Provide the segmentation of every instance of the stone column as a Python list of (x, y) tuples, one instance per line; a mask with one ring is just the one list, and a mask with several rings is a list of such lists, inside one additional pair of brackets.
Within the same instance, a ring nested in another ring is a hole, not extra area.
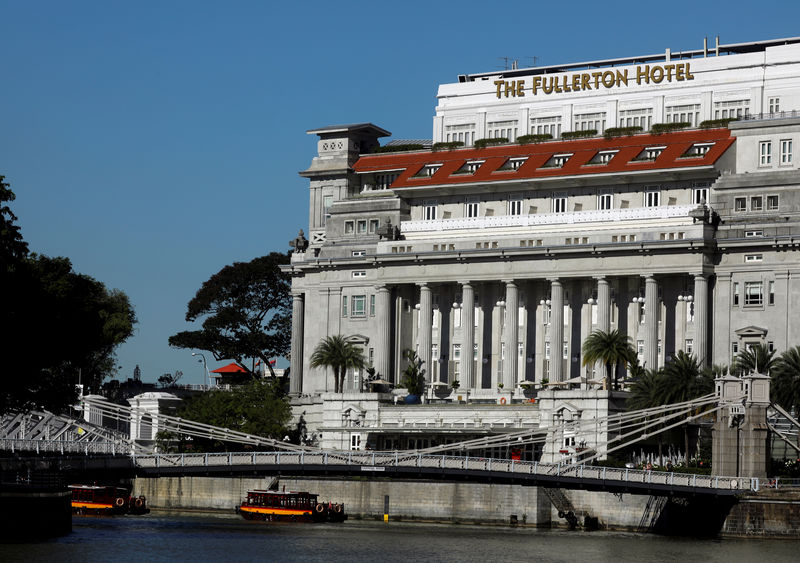
[(519, 328), (518, 318), (519, 310), (519, 294), (517, 285), (512, 281), (506, 281), (505, 316), (505, 357), (503, 367), (503, 383), (506, 390), (512, 390), (516, 385), (518, 377), (518, 354), (517, 347)]
[(610, 285), (607, 279), (601, 277), (597, 279), (597, 305), (598, 309), (597, 316), (597, 329), (606, 332), (610, 331), (611, 323), (610, 324), (611, 314), (611, 296)]
[(468, 282), (462, 282), (462, 301), (461, 305), (462, 309), (461, 324), (462, 328), (461, 377), (463, 378), (462, 385), (465, 389), (475, 389), (475, 375), (473, 355), (473, 350), (475, 341), (474, 326), (474, 287)]
[(390, 349), (391, 343), (391, 292), (389, 288), (383, 285), (377, 287), (375, 319), (377, 328), (376, 333), (374, 366), (376, 371), (380, 377), (387, 380), (391, 380), (391, 353)]
[(644, 275), (645, 279), (645, 347), (644, 356), (645, 368), (655, 370), (658, 368), (658, 288), (656, 280), (653, 275)]
[(301, 292), (292, 292), (292, 322), (291, 343), (290, 376), (290, 394), (298, 396), (302, 393), (303, 375), (303, 364), (304, 360), (303, 353), (304, 329), (304, 294)]
[(550, 340), (550, 382), (559, 382), (564, 380), (563, 365), (564, 316), (564, 300), (563, 287), (558, 279), (553, 279), (551, 282), (551, 295), (550, 328), (549, 332)]
[(418, 344), (418, 357), (423, 360), (423, 368), (425, 369), (428, 381), (431, 381), (432, 371), (431, 363), (432, 333), (432, 296), (431, 289), (424, 283), (419, 284), (420, 292), (418, 334), (417, 342)]
[(708, 278), (703, 274), (698, 274), (694, 276), (694, 323), (695, 331), (694, 354), (702, 366), (709, 365), (708, 340), (707, 342), (708, 328)]

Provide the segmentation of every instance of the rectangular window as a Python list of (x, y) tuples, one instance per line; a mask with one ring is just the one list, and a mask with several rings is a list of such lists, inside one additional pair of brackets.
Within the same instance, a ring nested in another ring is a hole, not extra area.
[(685, 352), (690, 355), (693, 354), (693, 339), (686, 339), (685, 342)]
[(747, 199), (744, 197), (736, 197), (734, 200), (734, 212), (742, 212), (746, 211), (746, 205)]
[(770, 195), (766, 197), (767, 201), (767, 210), (778, 210), (779, 206), (779, 197), (776, 195)]
[(709, 195), (709, 187), (706, 185), (694, 185), (692, 193), (692, 203), (696, 205), (700, 205), (708, 203)]
[(377, 233), (379, 226), (379, 220), (377, 219), (370, 219), (369, 222), (369, 234), (373, 234)]
[(351, 436), (351, 440), (350, 449), (354, 451), (362, 449), (361, 448), (361, 435), (359, 434), (352, 434)]
[(351, 317), (365, 317), (366, 295), (352, 295), (351, 310)]
[(509, 199), (508, 206), (508, 214), (513, 216), (522, 214), (522, 199), (515, 198)]
[(357, 230), (357, 234), (366, 234), (367, 232), (367, 221), (365, 220), (358, 220), (356, 226)]
[(637, 355), (639, 356), (643, 356), (644, 354), (644, 340), (637, 340)]
[(762, 254), (747, 254), (749, 255), (745, 255), (745, 262), (747, 263), (760, 262), (764, 259)]
[(364, 250), (355, 250), (350, 254), (354, 257), (362, 257), (366, 255), (366, 251)]
[(759, 165), (766, 166), (771, 164), (771, 141), (763, 141), (759, 143)]
[(563, 341), (562, 352), (562, 359), (567, 360), (569, 357), (569, 346), (567, 341)]
[(355, 278), (362, 278), (366, 277), (366, 271), (353, 271), (352, 273), (352, 277)]
[(344, 226), (344, 233), (347, 234), (353, 234), (354, 232), (354, 222), (352, 221), (345, 221)]
[(476, 343), (474, 344), (473, 345), (473, 361), (477, 361), (479, 356), (478, 349), (478, 344)]
[(463, 308), (459, 307), (453, 309), (453, 323), (455, 328), (460, 328), (462, 324), (462, 309)]
[(739, 294), (739, 283), (737, 282), (733, 282), (732, 287), (732, 302), (734, 306), (738, 306), (740, 301)]
[(566, 212), (567, 204), (567, 198), (565, 194), (558, 193), (553, 195), (552, 209), (554, 213), (562, 213)]
[(745, 231), (745, 236), (746, 238), (750, 238), (763, 237), (763, 230), (747, 230), (749, 231)]
[(333, 195), (327, 195), (323, 197), (323, 215), (322, 224), (325, 225), (327, 220), (330, 216), (330, 208), (333, 202)]
[(436, 220), (437, 216), (437, 206), (436, 202), (432, 201), (428, 201), (424, 203), (424, 220)]
[(376, 306), (376, 297), (373, 293), (369, 298), (370, 306), (370, 316), (375, 316)]
[(780, 97), (769, 97), (768, 100), (768, 106), (770, 114), (778, 113), (780, 110)]
[(470, 218), (475, 218), (479, 216), (479, 200), (468, 198), (465, 204), (465, 217)]
[(785, 139), (780, 141), (780, 165), (791, 165), (792, 161), (792, 144), (793, 144), (791, 139)]
[(347, 317), (348, 315), (348, 297), (346, 296), (342, 296), (342, 307), (341, 316), (343, 317)]
[(550, 350), (550, 343), (551, 342), (547, 341), (545, 342), (545, 346), (544, 355), (546, 360), (549, 360), (551, 355)]
[(763, 211), (763, 196), (752, 196), (750, 199), (750, 211)]
[(768, 282), (768, 304), (770, 305), (774, 305), (775, 303), (775, 282), (771, 280), (771, 281)]
[(645, 194), (645, 199), (644, 203), (645, 207), (656, 207), (660, 206), (660, 188), (647, 188)]
[(461, 358), (461, 344), (454, 344), (453, 347), (453, 360), (458, 362)]
[(763, 304), (762, 282), (745, 282), (745, 299), (744, 306), (759, 306)]
[(601, 190), (598, 196), (598, 204), (597, 208), (600, 210), (608, 210), (613, 209), (613, 195), (610, 190)]
[(734, 357), (739, 354), (738, 353), (739, 351), (738, 342), (732, 342), (731, 348), (732, 356)]

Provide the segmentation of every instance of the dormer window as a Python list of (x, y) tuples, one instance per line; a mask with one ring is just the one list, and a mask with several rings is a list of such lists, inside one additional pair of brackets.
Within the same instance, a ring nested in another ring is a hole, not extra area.
[(588, 164), (597, 165), (604, 165), (608, 164), (613, 157), (618, 153), (618, 150), (608, 150), (604, 151), (600, 151), (590, 160)]
[(710, 149), (716, 143), (694, 143), (682, 156), (682, 158), (697, 158), (702, 157), (706, 155)]
[(497, 170), (501, 171), (514, 171), (518, 170), (526, 161), (528, 157), (521, 157), (517, 158), (511, 158), (507, 159), (503, 165)]
[(474, 174), (480, 167), (485, 161), (481, 160), (477, 160), (475, 161), (467, 161), (462, 167), (457, 170), (454, 174)]
[(639, 154), (634, 160), (640, 162), (651, 162), (656, 160), (660, 155), (666, 147), (664, 146), (658, 146), (656, 147), (648, 147), (642, 150)]
[(564, 165), (573, 155), (572, 153), (565, 153), (561, 154), (555, 154), (544, 164), (543, 168), (562, 168)]
[(422, 167), (419, 172), (418, 172), (413, 176), (416, 178), (432, 177), (439, 169), (443, 165), (439, 164), (430, 164)]

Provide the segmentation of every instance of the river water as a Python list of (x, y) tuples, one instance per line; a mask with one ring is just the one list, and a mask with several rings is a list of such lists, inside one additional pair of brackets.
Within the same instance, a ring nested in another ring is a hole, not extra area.
[(364, 521), (351, 520), (340, 524), (305, 524), (248, 522), (235, 515), (222, 515), (154, 512), (146, 516), (127, 516), (104, 518), (73, 518), (73, 533), (61, 538), (34, 543), (0, 544), (0, 562), (55, 561), (59, 562), (146, 561), (259, 561), (392, 562), (397, 561), (484, 562), (533, 560), (551, 562), (658, 562), (662, 561), (719, 562), (767, 562), (798, 561), (800, 557), (800, 540), (777, 540), (739, 539), (703, 540), (603, 531), (591, 532), (521, 528)]

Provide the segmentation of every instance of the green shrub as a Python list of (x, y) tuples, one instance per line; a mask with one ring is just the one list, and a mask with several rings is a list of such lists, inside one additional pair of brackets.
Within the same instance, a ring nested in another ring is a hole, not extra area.
[(596, 136), (598, 132), (596, 129), (587, 129), (589, 130), (569, 131), (562, 133), (562, 139), (566, 140), (583, 138)]
[(626, 127), (610, 128), (605, 130), (604, 135), (605, 139), (611, 139), (616, 137), (620, 137), (625, 135), (630, 136), (642, 131), (642, 127), (638, 126), (629, 126), (631, 127)]
[(652, 134), (656, 135), (686, 128), (691, 126), (691, 122), (671, 122), (669, 123), (659, 123), (653, 124), (650, 131)]
[(474, 144), (475, 148), (480, 149), (490, 146), (496, 145), (505, 144), (509, 142), (507, 138), (497, 137), (499, 138), (485, 138), (476, 140)]
[(699, 128), (704, 129), (724, 128), (728, 127), (729, 123), (733, 121), (737, 121), (737, 118), (724, 118), (720, 119), (706, 120), (700, 123)]
[(551, 134), (531, 134), (519, 136), (515, 141), (520, 144), (525, 144), (538, 143), (549, 140), (553, 138)]
[(421, 144), (404, 144), (400, 145), (394, 145), (380, 146), (373, 149), (372, 153), (402, 152), (417, 151), (424, 150), (425, 147)]
[(448, 142), (438, 142), (433, 144), (432, 149), (433, 151), (446, 150), (452, 150), (464, 146), (464, 143), (461, 141), (452, 141)]

